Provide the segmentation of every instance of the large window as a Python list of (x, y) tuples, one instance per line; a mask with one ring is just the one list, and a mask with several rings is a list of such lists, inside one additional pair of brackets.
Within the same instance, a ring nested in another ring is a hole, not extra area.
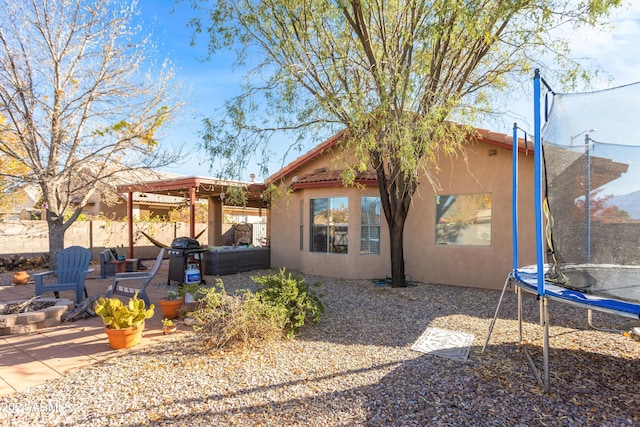
[(360, 254), (380, 254), (380, 237), (381, 215), (381, 205), (379, 197), (361, 197), (361, 223)]
[(490, 193), (475, 194), (441, 195), (436, 197), (436, 245), (454, 245), (491, 246), (492, 214), (492, 199)]
[(310, 204), (311, 224), (310, 231), (311, 235), (310, 248), (311, 252), (340, 253), (346, 254), (348, 250), (348, 197), (337, 197), (335, 198), (325, 198), (311, 199)]

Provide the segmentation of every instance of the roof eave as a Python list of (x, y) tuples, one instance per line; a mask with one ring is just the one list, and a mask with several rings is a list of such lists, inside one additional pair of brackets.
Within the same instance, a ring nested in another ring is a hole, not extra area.
[(334, 146), (342, 140), (347, 129), (343, 129), (329, 138), (328, 139), (301, 156), (278, 171), (265, 180), (265, 183), (271, 183), (282, 179), (303, 165), (321, 155), (326, 151)]
[[(329, 181), (319, 181), (299, 183), (293, 184), (291, 187), (292, 190), (316, 188), (322, 188), (341, 187), (345, 186), (341, 180), (331, 180)], [(354, 183), (365, 186), (377, 186), (377, 180), (373, 179), (356, 179)]]

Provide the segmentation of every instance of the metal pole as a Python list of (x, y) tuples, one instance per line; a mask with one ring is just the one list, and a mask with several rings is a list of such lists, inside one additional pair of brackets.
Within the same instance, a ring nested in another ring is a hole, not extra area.
[(536, 246), (537, 274), (537, 291), (540, 296), (544, 296), (544, 251), (543, 244), (544, 240), (543, 229), (542, 194), (542, 158), (541, 135), (541, 121), (540, 100), (541, 92), (540, 71), (536, 68), (534, 78), (534, 176), (534, 198), (535, 220)]
[(522, 291), (520, 287), (515, 287), (517, 288), (517, 292), (518, 310), (517, 309), (518, 317), (518, 322), (519, 340), (519, 344), (523, 344), (523, 336), (522, 319), (523, 315), (522, 310), (522, 305), (523, 301), (522, 296)]
[(518, 201), (518, 156), (519, 154), (518, 149), (519, 147), (517, 135), (517, 123), (514, 123), (513, 129), (512, 144), (512, 190), (512, 243), (513, 247), (512, 251), (513, 255), (513, 271), (517, 270), (519, 262), (518, 261), (518, 216), (517, 218), (518, 211), (517, 207)]
[(483, 355), (488, 344), (495, 324), (497, 319), (500, 307), (501, 306), (506, 289), (511, 279), (509, 276), (505, 281), (502, 292), (499, 299), (498, 305), (495, 312), (494, 316), (490, 324), (486, 340), (481, 352)]
[(585, 193), (586, 233), (586, 241), (585, 245), (586, 253), (586, 263), (590, 263), (590, 259), (591, 255), (590, 251), (591, 241), (591, 229), (590, 206), (590, 191), (591, 185), (590, 174), (591, 170), (590, 149), (590, 142), (591, 142), (588, 132), (585, 136), (585, 152), (586, 162)]
[(550, 389), (550, 383), (549, 360), (549, 321), (548, 302), (548, 298), (544, 297), (542, 298), (543, 302), (544, 329), (543, 344), (543, 359), (544, 381), (544, 392), (548, 393)]

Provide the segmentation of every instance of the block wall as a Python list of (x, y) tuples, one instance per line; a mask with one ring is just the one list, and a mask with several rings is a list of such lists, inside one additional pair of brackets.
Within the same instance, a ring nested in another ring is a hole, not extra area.
[[(75, 221), (65, 233), (65, 247), (77, 245), (92, 249), (94, 257), (106, 248), (113, 248), (120, 245), (128, 246), (128, 226), (126, 222), (95, 220), (89, 221)], [(9, 221), (0, 223), (0, 256), (42, 254), (49, 252), (48, 233), (47, 221)], [(175, 237), (189, 236), (189, 224), (180, 222), (176, 223), (134, 222), (134, 248), (136, 257), (145, 258), (156, 257), (158, 248), (142, 233), (143, 231), (154, 239), (169, 246)], [(206, 232), (197, 238), (201, 245), (208, 245)], [(206, 228), (206, 224), (200, 223), (195, 226), (196, 235)]]

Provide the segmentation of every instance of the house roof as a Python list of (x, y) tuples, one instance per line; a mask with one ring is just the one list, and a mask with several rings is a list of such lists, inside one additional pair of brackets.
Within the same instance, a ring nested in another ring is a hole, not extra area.
[[(265, 182), (270, 183), (283, 179), (288, 175), (294, 172), (331, 149), (342, 141), (346, 132), (345, 128), (290, 163), (269, 177)], [(303, 182), (300, 176), (292, 188), (298, 188), (316, 186), (326, 186), (327, 183), (340, 180), (340, 175), (341, 171), (328, 171), (324, 170), (305, 175), (305, 181)], [(475, 141), (511, 150), (513, 146), (512, 140), (512, 136), (502, 133), (494, 132), (490, 130), (481, 128), (476, 128), (479, 136)], [(524, 153), (533, 150), (533, 142), (520, 138), (518, 140), (518, 151)], [(356, 181), (368, 181), (376, 182), (376, 178), (375, 174), (369, 174), (372, 176), (362, 176), (362, 180), (357, 177)]]
[(271, 183), (282, 179), (290, 173), (298, 169), (305, 164), (321, 155), (329, 150), (343, 139), (347, 129), (343, 129), (306, 153), (302, 155), (269, 177), (265, 182), (267, 183)]
[[(262, 193), (265, 187), (263, 183), (232, 181), (201, 177), (194, 177), (175, 176), (171, 178), (154, 181), (140, 182), (136, 184), (120, 184), (117, 191), (125, 193), (130, 191), (135, 192), (154, 193), (177, 197), (189, 197), (190, 188), (194, 188), (196, 198), (217, 197), (229, 187), (245, 187), (248, 191), (248, 206), (263, 207)], [(344, 138), (347, 129), (343, 129), (296, 159), (269, 177), (264, 183), (268, 184), (283, 179), (323, 154), (328, 152)], [(340, 175), (343, 171), (322, 169), (299, 176), (293, 185), (293, 189), (302, 188), (335, 186), (342, 185)], [(508, 135), (478, 128), (479, 137), (476, 141), (508, 149), (512, 149), (512, 137)], [(377, 181), (375, 173), (371, 172), (364, 172), (356, 177), (356, 182), (365, 185), (374, 185)], [(524, 152), (526, 148), (524, 139), (518, 141), (519, 151)]]
[[(136, 192), (132, 192), (132, 199), (135, 204), (145, 205), (162, 206), (174, 206), (182, 204), (186, 201), (184, 197), (170, 196), (162, 194), (150, 193)], [(123, 194), (123, 199), (126, 200), (128, 199), (128, 193)]]

